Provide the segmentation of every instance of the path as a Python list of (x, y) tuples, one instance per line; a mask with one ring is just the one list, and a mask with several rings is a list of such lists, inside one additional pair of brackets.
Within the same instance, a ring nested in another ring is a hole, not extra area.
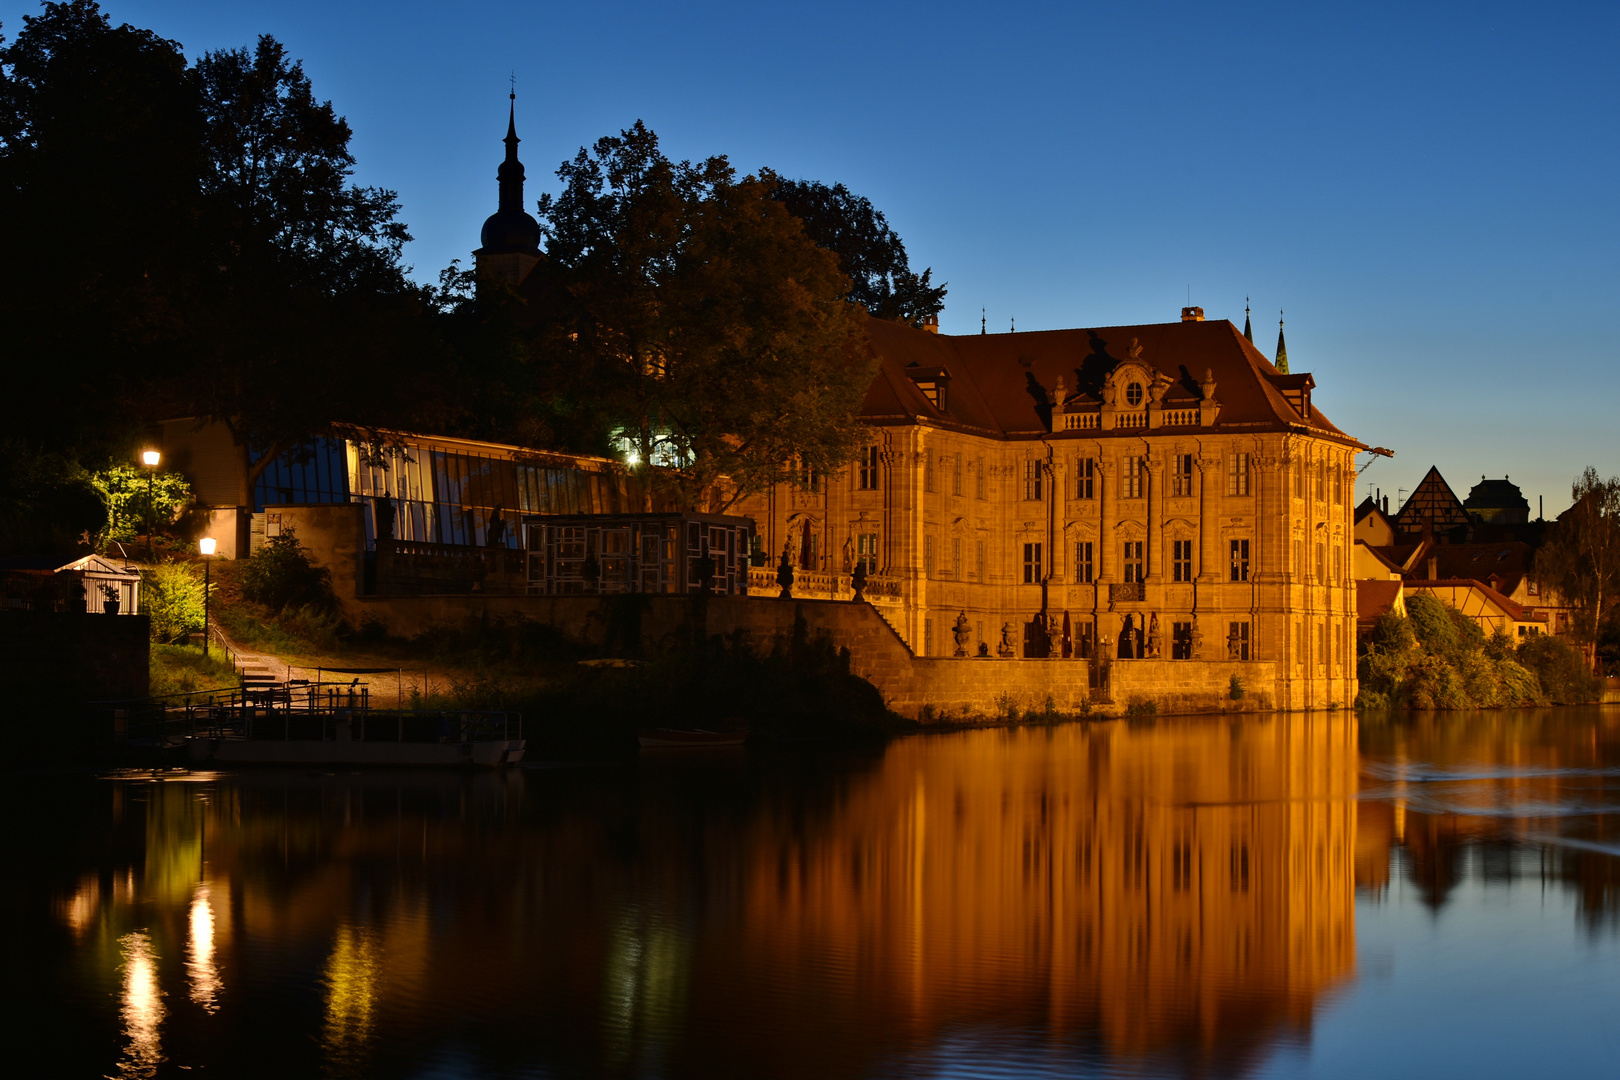
[(392, 667), (385, 673), (358, 676), (334, 674), (337, 668), (390, 667), (386, 661), (371, 661), (337, 657), (320, 657), (316, 665), (294, 664), (275, 654), (255, 650), (237, 643), (216, 625), (213, 629), (216, 644), (222, 642), (228, 646), (245, 683), (249, 684), (304, 680), (310, 682), (346, 682), (355, 679), (369, 688), (372, 705), (376, 708), (397, 708), (407, 703), (412, 689), (424, 692), (447, 688), (447, 677), (418, 669), (405, 669), (402, 677), (396, 675)]

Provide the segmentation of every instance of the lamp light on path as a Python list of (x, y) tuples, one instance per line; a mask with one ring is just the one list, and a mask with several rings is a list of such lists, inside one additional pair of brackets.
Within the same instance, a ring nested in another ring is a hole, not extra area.
[(205, 659), (209, 653), (209, 604), (210, 582), (210, 557), (215, 554), (217, 547), (217, 540), (212, 537), (202, 537), (199, 541), (199, 551), (203, 558), (205, 569), (204, 628), (204, 641), (203, 648)]

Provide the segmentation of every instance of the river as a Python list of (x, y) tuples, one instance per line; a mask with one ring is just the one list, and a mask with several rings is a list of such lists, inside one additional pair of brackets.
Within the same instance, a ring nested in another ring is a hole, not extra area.
[(1345, 713), (1120, 721), (908, 737), (871, 750), (788, 756), (680, 750), (630, 763), (529, 767), (500, 774), (247, 772), (7, 779), (2, 796), (14, 850), (4, 882), (7, 1057), (35, 1056), (38, 1076), (517, 1077), (1616, 1077), (1620, 1064), (1620, 710), (1591, 708), (1359, 719)]

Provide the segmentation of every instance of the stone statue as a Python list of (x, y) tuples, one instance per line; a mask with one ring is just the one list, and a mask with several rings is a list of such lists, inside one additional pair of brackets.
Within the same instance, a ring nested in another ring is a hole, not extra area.
[(1014, 629), (1013, 622), (1005, 622), (1001, 630), (1001, 640), (998, 647), (998, 655), (1004, 658), (1010, 658), (1015, 656), (1017, 651), (1013, 641)]
[(1136, 658), (1135, 647), (1135, 614), (1126, 614), (1121, 628), (1119, 658)]
[(1229, 632), (1227, 640), (1228, 660), (1238, 660), (1240, 651), (1240, 640), (1235, 624)]
[(864, 590), (867, 584), (868, 574), (865, 561), (856, 561), (851, 578), (851, 584), (853, 592), (852, 602), (861, 602), (864, 598)]
[(967, 644), (971, 635), (970, 625), (964, 611), (958, 617), (953, 627), (953, 634), (956, 644), (955, 657), (962, 658), (967, 656)]
[(852, 539), (846, 535), (842, 550), (842, 563), (843, 571), (847, 573), (851, 571), (854, 559), (854, 547)]
[(1154, 659), (1162, 658), (1161, 647), (1160, 628), (1157, 613), (1151, 613), (1148, 631), (1147, 656)]

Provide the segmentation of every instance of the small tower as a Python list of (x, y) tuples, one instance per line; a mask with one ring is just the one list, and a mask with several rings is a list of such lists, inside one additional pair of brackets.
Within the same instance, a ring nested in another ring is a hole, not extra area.
[(1254, 342), (1251, 326), (1250, 315), (1249, 298), (1246, 298), (1244, 336), (1252, 346)]
[(499, 204), (497, 212), (486, 220), (481, 231), (481, 246), (473, 253), (478, 274), (505, 281), (515, 288), (541, 259), (539, 247), (540, 233), (538, 222), (523, 209), (524, 168), (518, 158), (519, 139), (515, 132), (515, 91), (509, 94), (509, 128), (504, 140), (506, 148), (505, 158), (498, 170)]
[(1288, 359), (1283, 327), (1282, 311), (1279, 311), (1279, 333), (1276, 356), (1275, 365), (1279, 372), (1285, 374), (1289, 373)]

